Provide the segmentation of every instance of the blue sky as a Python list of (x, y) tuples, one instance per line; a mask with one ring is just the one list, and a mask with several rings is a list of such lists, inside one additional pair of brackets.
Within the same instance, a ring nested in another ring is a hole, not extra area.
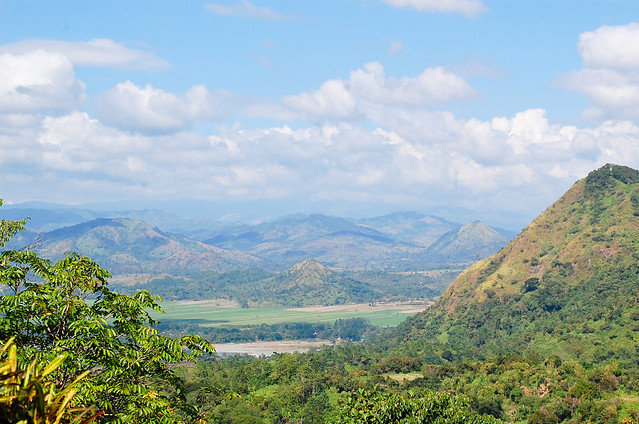
[(0, 1), (0, 196), (8, 203), (35, 201), (80, 204), (106, 202), (171, 209), (186, 205), (191, 214), (254, 216), (302, 211), (365, 216), (400, 210), (428, 211), (437, 205), (475, 210), (479, 219), (511, 227), (524, 225), (590, 171), (610, 161), (639, 169), (639, 3), (630, 0), (496, 1), (485, 0), (197, 1)]

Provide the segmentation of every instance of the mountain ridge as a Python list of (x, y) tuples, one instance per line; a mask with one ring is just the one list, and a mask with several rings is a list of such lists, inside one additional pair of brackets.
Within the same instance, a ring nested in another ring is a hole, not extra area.
[(639, 271), (639, 172), (630, 168), (608, 164), (575, 183), (562, 197), (550, 206), (505, 247), (491, 257), (475, 263), (462, 272), (431, 308), (413, 317), (399, 327), (396, 337), (401, 340), (420, 343), (437, 354), (458, 359), (517, 353), (522, 355), (533, 353), (548, 356), (552, 354), (595, 361), (607, 356), (628, 362), (634, 355), (634, 346), (639, 340), (639, 327), (635, 325), (635, 315), (639, 319), (638, 289), (635, 283)]
[(188, 272), (214, 270), (220, 271), (246, 268), (258, 264), (260, 260), (242, 252), (236, 252), (204, 244), (200, 242), (191, 240), (184, 236), (163, 232), (145, 222), (126, 218), (100, 218), (93, 220), (43, 233), (38, 239), (36, 248), (40, 254), (53, 260), (60, 259), (63, 253), (73, 251), (90, 257), (114, 274), (179, 272), (180, 268)]

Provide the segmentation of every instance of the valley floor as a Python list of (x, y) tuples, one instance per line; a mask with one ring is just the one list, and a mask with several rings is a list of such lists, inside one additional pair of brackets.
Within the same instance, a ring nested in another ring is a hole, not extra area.
[(335, 343), (330, 340), (287, 340), (285, 341), (270, 341), (246, 343), (229, 343), (215, 344), (216, 351), (218, 355), (247, 355), (259, 357), (260, 356), (270, 356), (276, 353), (293, 353), (297, 352), (302, 353), (307, 352), (314, 348), (318, 348), (324, 345)]
[(219, 299), (194, 301), (179, 301), (165, 302), (161, 305), (165, 313), (161, 314), (152, 312), (154, 318), (164, 321), (189, 321), (204, 326), (239, 326), (293, 322), (333, 322), (340, 319), (359, 317), (369, 320), (373, 325), (384, 327), (397, 325), (408, 316), (422, 311), (431, 305), (432, 301), (425, 300), (401, 302), (384, 302), (348, 304), (329, 306), (312, 306), (297, 308), (259, 308), (255, 307), (247, 308), (242, 308), (235, 302)]

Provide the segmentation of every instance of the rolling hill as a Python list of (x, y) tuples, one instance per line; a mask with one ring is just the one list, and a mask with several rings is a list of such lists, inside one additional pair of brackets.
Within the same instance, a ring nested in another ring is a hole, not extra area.
[(433, 360), (477, 359), (504, 354), (539, 354), (545, 357), (552, 355), (593, 363), (608, 359), (635, 364), (639, 335), (639, 172), (623, 166), (605, 165), (578, 182), (498, 253), (471, 266), (454, 281), (432, 308), (411, 318), (401, 325), (389, 344), (416, 345)]
[(260, 264), (260, 260), (245, 253), (216, 247), (192, 240), (180, 235), (163, 232), (142, 221), (123, 218), (100, 218), (41, 234), (36, 243), (36, 249), (40, 255), (55, 260), (60, 259), (65, 252), (76, 252), (90, 257), (113, 274), (170, 273), (174, 275), (189, 274), (200, 271), (225, 271), (243, 269)]

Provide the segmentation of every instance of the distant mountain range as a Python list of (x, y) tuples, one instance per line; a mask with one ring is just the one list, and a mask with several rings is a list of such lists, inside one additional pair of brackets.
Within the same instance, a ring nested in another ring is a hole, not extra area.
[[(284, 274), (276, 274), (270, 286), (264, 281), (266, 275), (257, 273), (245, 282), (253, 284), (258, 281), (281, 301), (289, 288), (297, 299), (302, 291), (307, 290), (312, 303), (317, 301), (312, 289), (320, 281), (328, 285), (318, 290), (324, 297), (320, 303), (339, 303), (344, 299), (368, 301), (377, 298), (399, 298), (434, 297), (450, 280), (450, 272), (458, 272), (466, 266), (495, 252), (509, 241), (508, 233), (491, 228), (477, 221), (462, 225), (437, 217), (410, 212), (395, 213), (380, 217), (358, 220), (315, 214), (308, 215), (296, 214), (257, 224), (226, 224), (218, 222), (190, 221), (156, 211), (125, 211), (121, 217), (96, 217), (97, 212), (81, 209), (0, 209), (0, 219), (17, 219), (30, 216), (29, 230), (18, 234), (7, 247), (19, 249), (30, 246), (42, 256), (55, 260), (62, 258), (66, 252), (76, 252), (90, 257), (112, 273), (115, 284), (144, 285), (151, 281), (167, 284), (190, 285), (192, 292), (208, 296), (222, 295), (238, 298), (252, 298), (226, 289), (227, 282), (212, 285), (200, 274), (208, 272), (223, 273), (260, 269), (272, 273), (304, 269), (319, 278), (294, 278), (296, 283), (285, 289)], [(171, 298), (194, 298), (182, 288), (160, 290)], [(150, 222), (174, 229), (182, 229), (191, 236), (162, 229)], [(447, 269), (449, 273), (426, 275), (418, 272)], [(244, 281), (243, 277), (235, 276), (235, 281)], [(32, 231), (32, 223), (39, 232)]]
[(478, 221), (473, 221), (459, 228), (454, 229), (441, 236), (427, 247), (426, 256), (430, 262), (437, 263), (461, 262), (465, 261), (470, 262), (493, 254), (506, 244), (512, 238)]
[(223, 230), (214, 237), (204, 240), (204, 242), (222, 248), (239, 250), (264, 259), (278, 269), (286, 268), (306, 259), (313, 258), (335, 269), (347, 270), (382, 269), (396, 268), (400, 260), (407, 258), (414, 258), (423, 253), (424, 248), (394, 238), (392, 234), (386, 234), (370, 227), (363, 226), (343, 218), (330, 217), (318, 214), (311, 215), (292, 215), (262, 224), (233, 226)]
[[(115, 274), (146, 273), (160, 273), (187, 274), (204, 270), (224, 271), (257, 267), (273, 270), (284, 270), (301, 261), (313, 258), (335, 270), (349, 270), (408, 271), (465, 265), (493, 253), (508, 241), (510, 234), (502, 230), (493, 229), (479, 222), (460, 225), (437, 217), (408, 212), (361, 220), (332, 217), (319, 214), (286, 216), (270, 221), (257, 224), (225, 224), (217, 222), (187, 221), (156, 211), (124, 211), (122, 217), (95, 217), (96, 213), (85, 210), (0, 209), (0, 217), (7, 219), (32, 218), (27, 227), (31, 232), (21, 233), (12, 243), (11, 248), (23, 247), (36, 240), (39, 251), (46, 257), (60, 258), (64, 252), (73, 251), (90, 256)], [(174, 229), (183, 228), (189, 235), (161, 229), (149, 222), (159, 222)], [(32, 223), (39, 231), (39, 235), (32, 231)]]
[(231, 251), (190, 239), (185, 236), (163, 232), (142, 221), (125, 218), (99, 218), (87, 222), (57, 229), (40, 235), (37, 239), (35, 247), (42, 256), (58, 260), (65, 252), (77, 252), (90, 257), (113, 274), (150, 274), (167, 273), (181, 275), (204, 271), (227, 271), (261, 265), (262, 261), (248, 254), (238, 251)]

